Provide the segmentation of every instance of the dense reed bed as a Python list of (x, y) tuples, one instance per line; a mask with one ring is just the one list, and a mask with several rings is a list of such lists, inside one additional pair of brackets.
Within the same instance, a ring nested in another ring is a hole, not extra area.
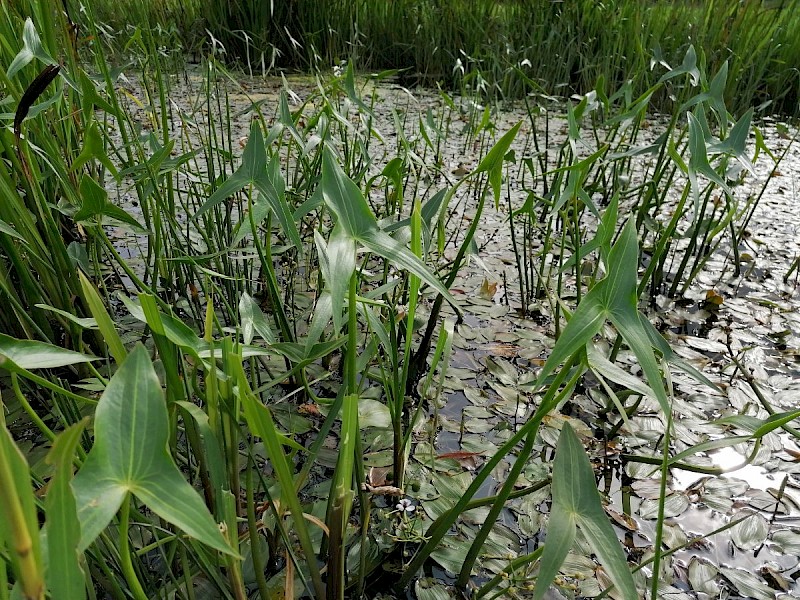
[[(727, 60), (730, 74), (724, 95), (734, 113), (753, 106), (761, 111), (797, 115), (800, 84), (800, 14), (793, 0), (762, 0), (690, 2), (623, 0), (554, 2), (550, 0), (381, 0), (272, 2), (268, 0), (229, 0), (200, 3), (190, 0), (176, 10), (170, 2), (129, 2), (131, 14), (119, 11), (116, 3), (98, 2), (98, 14), (127, 40), (126, 30), (139, 25), (157, 23), (181, 40), (185, 51), (209, 46), (206, 31), (224, 48), (226, 59), (257, 68), (327, 69), (346, 59), (362, 69), (405, 69), (405, 77), (431, 85), (439, 82), (451, 89), (470, 89), (492, 97), (518, 98), (529, 92), (532, 83), (545, 94), (565, 96), (584, 93), (602, 82), (612, 90), (632, 78), (635, 95), (645, 91), (658, 79), (655, 67), (662, 61), (675, 67), (691, 43), (697, 49), (701, 67), (715, 73)], [(666, 97), (654, 97), (654, 108), (666, 108), (670, 102)]]

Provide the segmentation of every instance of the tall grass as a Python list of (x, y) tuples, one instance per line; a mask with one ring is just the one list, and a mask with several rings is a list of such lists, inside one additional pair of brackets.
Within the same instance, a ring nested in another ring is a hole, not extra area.
[[(458, 89), (464, 78), (458, 66), (464, 64), (466, 73), (480, 73), (480, 79), (465, 82), (494, 96), (519, 97), (527, 92), (526, 80), (535, 81), (546, 94), (567, 96), (588, 91), (601, 76), (612, 90), (633, 78), (635, 94), (640, 94), (656, 81), (651, 69), (661, 60), (675, 67), (691, 43), (697, 48), (704, 68), (714, 73), (728, 60), (731, 75), (726, 88), (726, 99), (735, 114), (751, 106), (771, 112), (797, 114), (800, 83), (796, 66), (800, 52), (800, 16), (791, 2), (713, 0), (705, 3), (630, 0), (554, 2), (548, 0), (478, 1), (450, 0), (417, 0), (334, 2), (297, 1), (289, 3), (273, 3), (266, 0), (212, 1), (206, 24), (215, 39), (221, 41), (229, 59), (260, 65), (324, 69), (349, 59), (363, 69), (408, 69), (406, 76), (429, 84), (439, 82)], [(656, 108), (664, 106), (666, 95), (654, 98)]]

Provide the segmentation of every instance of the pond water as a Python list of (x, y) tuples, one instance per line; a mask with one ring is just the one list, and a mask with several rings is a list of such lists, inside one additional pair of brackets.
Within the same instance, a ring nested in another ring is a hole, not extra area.
[[(468, 99), (453, 98), (454, 109), (437, 92), (384, 83), (364, 88), (364, 98), (375, 93), (370, 122), (346, 98), (339, 105), (355, 140), (371, 136), (369, 176), (377, 175), (397, 152), (416, 152), (420, 171), (408, 175), (407, 192), (426, 200), (475, 168), (491, 141), (522, 120), (523, 124), (513, 147), (518, 163), (504, 172), (503, 200), (497, 209), (488, 202), (475, 236), (478, 250), (450, 288), (465, 314), (455, 329), (452, 354), (439, 392), (436, 378), (415, 438), (406, 493), (416, 506), (409, 529), (420, 532), (466, 488), (475, 471), (529, 416), (538, 399), (529, 386), (553, 346), (556, 279), (564, 302), (574, 308), (576, 277), (552, 271), (542, 282), (549, 293), (538, 299), (523, 298), (507, 207), (519, 208), (540, 182), (522, 167), (522, 157), (538, 157), (534, 144), (549, 151), (544, 161), (552, 169), (570, 134), (564, 104), (538, 99), (545, 108), (533, 118), (522, 104), (488, 112)], [(717, 386), (715, 390), (676, 370), (671, 374), (674, 413), (673, 454), (704, 442), (748, 433), (743, 421), (718, 421), (736, 414), (765, 419), (764, 399), (778, 412), (800, 408), (800, 320), (797, 270), (785, 277), (800, 254), (800, 210), (797, 193), (800, 147), (790, 143), (794, 130), (768, 119), (758, 123), (766, 145), (776, 156), (789, 149), (778, 166), (764, 153), (734, 191), (740, 214), (747, 214), (749, 200), (759, 198), (735, 261), (729, 239), (722, 240), (686, 291), (674, 299), (661, 292), (644, 309), (678, 354)], [(666, 503), (665, 550), (682, 547), (662, 563), (663, 598), (768, 598), (800, 596), (795, 580), (800, 574), (800, 445), (793, 434), (770, 432), (757, 445), (753, 440), (688, 456), (684, 462), (710, 473), (672, 469)], [(668, 424), (654, 399), (645, 397), (627, 424), (606, 416), (604, 390), (588, 379), (544, 425), (521, 486), (546, 478), (561, 425), (568, 421), (581, 437), (592, 460), (611, 517), (632, 563), (651, 555), (658, 501), (660, 466), (639, 461), (639, 457), (660, 459), (659, 443)], [(218, 131), (219, 145), (240, 153), (246, 142), (256, 103), (272, 126), (282, 90), (286, 90), (293, 109), (319, 89), (311, 78), (245, 79), (218, 87), (215, 107), (204, 104), (203, 78), (191, 72), (173, 81), (170, 101), (174, 116), (170, 136), (179, 141), (172, 154), (197, 151), (223, 114), (232, 114), (230, 130)], [(533, 550), (545, 537), (549, 495), (547, 489), (510, 502), (484, 550), (478, 584), (502, 569), (507, 558)], [(467, 514), (428, 568), (432, 578), (416, 583), (414, 594), (425, 599), (451, 595), (452, 572), (485, 514), (478, 509)], [(551, 597), (594, 597), (609, 581), (580, 539), (562, 570), (561, 587)], [(450, 207), (451, 231), (464, 231), (476, 214), (475, 189), (464, 185)], [(176, 171), (176, 192), (186, 191), (211, 168), (199, 154)], [(147, 254), (146, 239), (121, 228), (112, 231), (131, 263)], [(654, 115), (637, 131), (635, 144), (643, 147), (658, 140), (669, 119)], [(630, 187), (648, 176), (654, 157), (646, 154), (632, 158)], [(367, 464), (386, 468), (391, 457), (376, 438), (367, 449)], [(136, 213), (129, 178), (110, 190), (121, 204)], [(495, 470), (480, 494), (495, 494), (511, 466), (506, 460)], [(130, 111), (147, 124), (147, 107), (140, 82), (126, 83), (143, 106), (130, 105)], [(635, 356), (622, 349), (616, 361), (629, 375), (641, 375)], [(529, 573), (519, 573), (508, 596), (530, 596)], [(598, 147), (587, 127), (576, 154), (584, 158)], [(595, 339), (598, 350), (607, 354), (616, 337), (610, 327)], [(660, 222), (672, 216), (678, 191), (651, 217)], [(403, 537), (397, 516), (386, 516), (382, 525), (394, 538)], [(535, 238), (530, 247), (544, 257), (542, 266), (557, 262)], [(311, 130), (304, 141), (310, 156), (319, 142)], [(284, 167), (290, 189), (298, 171), (289, 164)], [(636, 208), (623, 198), (619, 214), (634, 213)], [(597, 220), (584, 216), (586, 232), (595, 231)], [(742, 522), (718, 534), (707, 534), (741, 518)], [(448, 246), (441, 261), (455, 257), (455, 248)], [(474, 131), (486, 114), (490, 120), (479, 134)], [(201, 241), (191, 236), (200, 255), (206, 250)], [(421, 138), (432, 137), (436, 155)], [(314, 101), (303, 109), (311, 118)], [(756, 151), (751, 134), (749, 156)], [(517, 222), (516, 236), (526, 235)]]

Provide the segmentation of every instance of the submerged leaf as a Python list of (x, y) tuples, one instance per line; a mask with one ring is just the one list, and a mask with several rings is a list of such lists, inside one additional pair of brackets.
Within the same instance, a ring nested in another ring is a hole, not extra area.
[(775, 594), (771, 588), (754, 574), (744, 570), (732, 568), (722, 567), (718, 570), (733, 586), (740, 595), (758, 600), (774, 600)]
[(692, 557), (688, 569), (689, 581), (694, 591), (709, 594), (717, 594), (719, 586), (715, 580), (718, 572), (717, 567), (707, 560), (696, 557)]

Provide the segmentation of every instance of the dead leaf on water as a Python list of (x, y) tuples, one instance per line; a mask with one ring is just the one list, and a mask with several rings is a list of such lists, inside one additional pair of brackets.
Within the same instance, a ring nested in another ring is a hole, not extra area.
[(489, 279), (484, 278), (483, 282), (478, 292), (478, 297), (488, 300), (492, 300), (497, 291), (498, 283), (496, 282), (489, 282)]
[(628, 531), (633, 532), (639, 530), (638, 523), (630, 516), (619, 512), (608, 506), (605, 506), (605, 511), (617, 525)]
[(436, 459), (452, 459), (459, 463), (464, 468), (470, 470), (475, 470), (477, 467), (477, 459), (480, 455), (480, 453), (463, 451), (457, 451), (453, 452), (450, 452), (437, 455)]
[(519, 351), (519, 347), (513, 344), (509, 343), (495, 342), (488, 345), (486, 349), (491, 355), (509, 358), (513, 358), (517, 356)]

